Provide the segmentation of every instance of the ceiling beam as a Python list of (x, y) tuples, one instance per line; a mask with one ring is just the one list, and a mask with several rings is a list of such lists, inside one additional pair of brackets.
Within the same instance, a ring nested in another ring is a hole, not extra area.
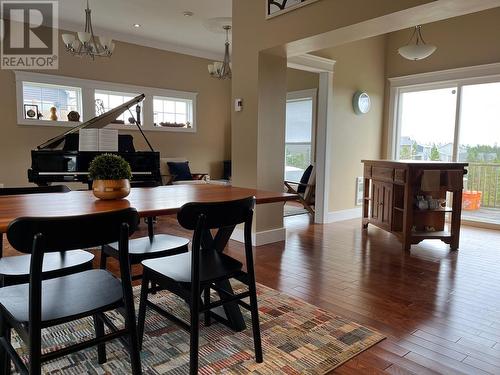
[(344, 27), (321, 34), (288, 43), (285, 47), (287, 57), (303, 55), (315, 51), (368, 38), (393, 32), (421, 24), (425, 24), (481, 11), (497, 7), (500, 7), (500, 0), (436, 0), (436, 1), (376, 18), (356, 24)]

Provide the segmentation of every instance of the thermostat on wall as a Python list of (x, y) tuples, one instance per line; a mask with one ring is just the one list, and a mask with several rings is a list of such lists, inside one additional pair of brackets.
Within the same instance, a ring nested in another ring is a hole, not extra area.
[(236, 98), (235, 101), (235, 111), (238, 112), (242, 111), (243, 107), (243, 99), (239, 98)]
[(371, 107), (371, 100), (369, 95), (365, 92), (361, 91), (357, 91), (354, 95), (353, 100), (353, 108), (355, 113), (359, 115), (366, 114), (370, 111)]

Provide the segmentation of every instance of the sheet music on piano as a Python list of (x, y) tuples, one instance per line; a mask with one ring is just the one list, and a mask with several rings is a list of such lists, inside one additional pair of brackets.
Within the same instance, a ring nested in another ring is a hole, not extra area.
[(118, 152), (118, 130), (110, 129), (79, 129), (79, 151), (97, 151)]

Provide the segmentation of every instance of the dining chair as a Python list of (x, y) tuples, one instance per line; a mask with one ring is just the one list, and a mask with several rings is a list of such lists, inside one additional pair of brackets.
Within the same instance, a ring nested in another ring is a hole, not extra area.
[[(256, 362), (260, 364), (263, 360), (259, 322), (252, 248), (251, 231), (255, 197), (240, 200), (216, 203), (188, 203), (181, 208), (177, 215), (178, 221), (183, 228), (194, 231), (193, 236), (191, 253), (185, 253), (165, 258), (142, 261), (144, 270), (138, 318), (138, 330), (140, 346), (142, 348), (146, 310), (147, 306), (177, 324), (190, 333), (190, 375), (198, 374), (199, 314), (203, 312), (205, 325), (210, 325), (212, 317), (219, 319), (211, 310), (227, 304), (236, 304), (251, 311), (252, 325)], [(224, 232), (225, 228), (232, 227), (244, 223), (244, 230), (246, 266), (247, 271), (243, 272), (243, 263), (225, 254), (214, 246), (206, 246), (205, 238), (211, 230), (218, 229), (214, 243), (224, 240), (218, 234)], [(169, 290), (186, 301), (190, 311), (190, 325), (165, 309), (148, 301), (148, 294), (163, 289)], [(222, 287), (221, 281), (228, 281), (234, 278), (248, 286), (248, 291), (235, 294)], [(211, 290), (217, 292), (221, 298), (211, 303)], [(248, 297), (251, 300), (249, 304), (242, 300)], [(150, 283), (157, 286), (149, 287)]]
[[(82, 250), (74, 250), (63, 252), (56, 252), (48, 254), (44, 257), (43, 272), (43, 278), (46, 279), (67, 275), (75, 272), (92, 269), (92, 265), (94, 257), (92, 253)], [(3, 234), (0, 233), (0, 287), (28, 282), (29, 278), (31, 255), (24, 255), (3, 257)], [(53, 186), (31, 187), (0, 188), (0, 196), (28, 194), (55, 193), (66, 193), (71, 191), (66, 185), (54, 185)]]
[[(129, 240), (129, 256), (131, 265), (140, 264), (143, 260), (163, 257), (183, 253), (188, 251), (189, 239), (181, 237), (165, 234), (154, 234), (154, 217), (148, 217), (145, 219), (147, 224), (148, 236)], [(107, 269), (107, 261), (108, 257), (119, 259), (119, 242), (104, 245), (101, 249), (100, 268)], [(160, 185), (154, 182), (150, 182), (146, 185), (141, 185), (141, 187), (146, 187), (153, 188)], [(142, 274), (132, 276), (133, 280), (142, 279)]]
[[(43, 363), (94, 346), (98, 347), (98, 360), (100, 364), (106, 362), (105, 341), (120, 338), (130, 352), (133, 375), (141, 375), (141, 367), (128, 254), (128, 238), (137, 228), (139, 217), (135, 209), (129, 208), (119, 211), (68, 217), (25, 217), (14, 220), (8, 227), (7, 238), (15, 249), (31, 255), (29, 283), (0, 288), (0, 370), (2, 374), (10, 374), (11, 360), (21, 374), (40, 375)], [(120, 243), (120, 271), (121, 281), (105, 270), (93, 269), (43, 281), (43, 263), (45, 255), (58, 251), (99, 246), (116, 240)], [(92, 316), (97, 337), (48, 352), (42, 350), (42, 329), (50, 327)], [(11, 329), (16, 331), (27, 346), (27, 366), (22, 360), (11, 344)], [(124, 315), (125, 327), (120, 330), (104, 313), (115, 309)], [(105, 324), (111, 332), (105, 333)]]

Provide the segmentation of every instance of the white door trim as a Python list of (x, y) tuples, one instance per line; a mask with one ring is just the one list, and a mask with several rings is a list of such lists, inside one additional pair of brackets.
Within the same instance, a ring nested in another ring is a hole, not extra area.
[(333, 77), (335, 61), (312, 55), (306, 53), (306, 55), (291, 57), (288, 60), (288, 67), (301, 70), (318, 73), (320, 77), (317, 101), (317, 119), (316, 142), (316, 180), (315, 203), (315, 223), (327, 223), (329, 219), (329, 202), (331, 159), (331, 139), (330, 135), (333, 124), (333, 107), (331, 104), (333, 97)]

